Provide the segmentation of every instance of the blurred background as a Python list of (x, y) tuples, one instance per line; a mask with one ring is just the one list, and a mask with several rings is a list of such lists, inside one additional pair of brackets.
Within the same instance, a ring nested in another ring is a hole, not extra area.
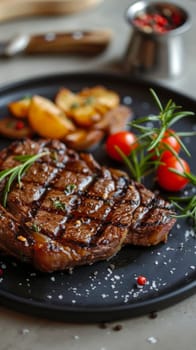
[[(69, 15), (65, 13), (65, 7), (61, 8), (63, 0), (44, 1), (7, 0), (1, 0), (0, 5), (0, 40), (7, 40), (18, 34), (27, 34), (47, 32), (60, 32), (76, 30), (88, 30), (110, 28), (113, 34), (111, 42), (107, 49), (99, 55), (82, 57), (75, 55), (60, 54), (54, 55), (37, 55), (29, 56), (19, 55), (13, 58), (0, 58), (0, 84), (42, 75), (52, 73), (89, 70), (93, 71), (102, 70), (108, 70), (124, 72), (123, 58), (125, 54), (132, 30), (132, 28), (125, 19), (125, 15), (126, 9), (134, 2), (129, 0), (96, 0), (86, 1), (72, 0), (64, 1), (64, 5), (72, 3)], [(191, 29), (186, 33), (186, 37), (184, 49), (186, 53), (186, 60), (182, 74), (177, 79), (159, 78), (143, 75), (142, 78), (153, 79), (183, 92), (195, 96), (195, 89), (196, 85), (195, 80), (196, 62), (195, 58), (196, 54), (195, 40), (196, 24), (196, 0), (179, 0), (174, 2), (181, 5), (191, 14)], [(36, 7), (37, 14), (40, 10), (43, 15), (16, 17), (21, 12), (31, 12), (33, 11), (29, 6), (29, 11), (25, 10), (24, 6), (32, 5), (32, 1)], [(55, 12), (61, 13), (56, 16)], [(50, 15), (45, 14), (49, 11)]]

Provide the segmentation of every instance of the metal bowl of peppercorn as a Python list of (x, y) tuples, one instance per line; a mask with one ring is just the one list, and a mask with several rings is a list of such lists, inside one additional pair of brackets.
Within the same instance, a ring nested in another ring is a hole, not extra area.
[(132, 33), (130, 42), (129, 42), (125, 57), (125, 65), (127, 70), (138, 73), (149, 73), (152, 75), (163, 78), (173, 77), (181, 75), (184, 69), (185, 54), (184, 41), (185, 34), (190, 27), (190, 16), (187, 11), (177, 4), (166, 2), (161, 2), (153, 1), (149, 2), (143, 1), (137, 1), (130, 5), (126, 12), (126, 19), (132, 28)]

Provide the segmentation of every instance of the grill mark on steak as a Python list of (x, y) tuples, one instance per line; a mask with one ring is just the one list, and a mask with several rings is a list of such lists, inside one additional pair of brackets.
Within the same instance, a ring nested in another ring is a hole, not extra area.
[[(21, 253), (39, 269), (45, 271), (50, 271), (72, 267), (78, 265), (90, 263), (108, 258), (116, 254), (123, 244), (153, 245), (166, 240), (168, 233), (176, 220), (170, 217), (171, 212), (168, 203), (147, 189), (142, 185), (130, 180), (127, 174), (118, 170), (100, 166), (90, 154), (79, 154), (71, 150), (67, 149), (65, 145), (58, 141), (42, 141), (36, 142), (27, 140), (23, 142), (17, 142), (1, 152), (2, 157), (1, 170), (16, 163), (14, 159), (16, 154), (32, 154), (49, 150), (50, 154), (38, 159), (22, 178), (23, 190), (14, 184), (8, 196), (7, 210), (3, 209), (4, 221), (4, 232), (0, 227), (0, 246), (10, 254), (20, 258)], [(25, 251), (21, 249), (21, 241), (18, 245), (18, 238), (21, 234), (24, 238)], [(74, 185), (70, 194), (66, 189), (70, 184)], [(14, 228), (10, 229), (11, 219)], [(11, 236), (11, 243), (4, 243), (8, 241)]]
[[(60, 174), (66, 166), (66, 162), (70, 158), (66, 157), (66, 153), (64, 153), (62, 158), (62, 150), (58, 150), (58, 156), (62, 162), (56, 162), (55, 165), (50, 163), (54, 163), (48, 156), (44, 156), (44, 160), (39, 160), (29, 168), (28, 172), (22, 179), (22, 187), (16, 186), (8, 196), (7, 205), (11, 212), (15, 214), (18, 219), (25, 223), (27, 217), (33, 218), (36, 214), (38, 209), (39, 208), (52, 184), (55, 180), (59, 178)], [(45, 147), (48, 146), (50, 149), (50, 142), (41, 144), (40, 153), (43, 152)], [(18, 205), (22, 206), (24, 210), (19, 213), (17, 209)], [(25, 154), (28, 154), (29, 148), (28, 146)], [(64, 146), (64, 152), (66, 149)]]

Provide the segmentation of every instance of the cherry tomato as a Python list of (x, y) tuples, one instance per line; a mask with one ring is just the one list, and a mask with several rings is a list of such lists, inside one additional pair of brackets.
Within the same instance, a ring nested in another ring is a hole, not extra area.
[(159, 165), (157, 171), (157, 180), (160, 186), (164, 189), (168, 191), (179, 191), (185, 187), (189, 181), (188, 179), (169, 170), (169, 168), (175, 169), (176, 170), (183, 174), (185, 172), (190, 173), (190, 168), (188, 164), (185, 160), (181, 158), (178, 159), (174, 156), (172, 156), (165, 159), (164, 158), (164, 163)]
[(118, 132), (109, 136), (106, 142), (106, 150), (109, 156), (114, 159), (120, 161), (122, 160), (122, 158), (118, 152), (115, 147), (119, 147), (123, 153), (127, 156), (131, 153), (131, 151), (137, 147), (138, 145), (137, 141), (137, 137), (131, 132), (127, 131), (121, 131), (119, 132)]
[[(164, 145), (168, 146), (173, 149), (176, 153), (180, 153), (179, 152), (181, 148), (179, 141), (176, 139), (175, 135), (175, 131), (171, 130), (173, 129), (168, 129), (164, 134), (164, 135), (161, 141), (160, 142), (159, 147), (158, 145), (160, 152), (163, 148), (163, 153), (161, 155), (161, 159), (163, 160), (174, 155), (173, 154), (170, 150), (164, 150), (165, 149)], [(154, 154), (152, 158), (155, 160), (158, 158)], [(152, 152), (153, 154), (153, 151)]]

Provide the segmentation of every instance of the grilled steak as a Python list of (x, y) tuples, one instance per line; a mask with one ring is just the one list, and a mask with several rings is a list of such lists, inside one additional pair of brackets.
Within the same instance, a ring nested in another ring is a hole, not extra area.
[[(33, 264), (38, 269), (48, 272), (72, 267), (84, 264), (90, 264), (96, 261), (110, 258), (117, 253), (123, 244), (129, 244), (149, 246), (166, 240), (168, 233), (175, 221), (170, 215), (171, 211), (167, 202), (159, 198), (142, 185), (130, 180), (127, 174), (118, 170), (108, 168), (99, 165), (90, 154), (81, 154), (69, 149), (62, 143), (55, 140), (51, 141), (43, 140), (37, 142), (30, 140), (16, 141), (7, 148), (0, 152), (0, 170), (11, 168), (20, 163), (14, 158), (18, 155), (29, 155), (40, 153), (46, 150), (50, 153), (39, 158), (26, 172), (23, 176), (21, 186), (16, 181), (12, 186), (8, 195), (6, 208), (0, 205), (0, 249), (6, 253)], [(5, 185), (4, 180), (0, 184), (0, 194), (2, 198)]]

